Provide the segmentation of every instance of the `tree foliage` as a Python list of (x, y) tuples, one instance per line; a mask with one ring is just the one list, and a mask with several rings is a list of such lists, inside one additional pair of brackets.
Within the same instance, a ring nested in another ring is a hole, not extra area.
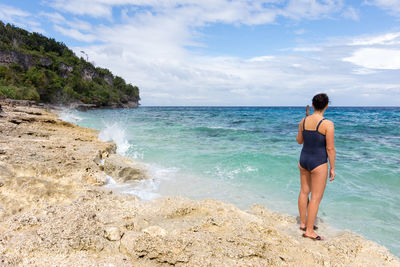
[(67, 103), (77, 101), (104, 106), (125, 103), (129, 101), (139, 102), (139, 87), (126, 83), (124, 79), (118, 76), (114, 76), (109, 70), (95, 66), (81, 57), (77, 57), (66, 45), (52, 38), (48, 38), (38, 33), (31, 33), (25, 30), (0, 21), (0, 56), (12, 53), (19, 60), (10, 64), (0, 62), (0, 94), (10, 98), (35, 100), (44, 102), (59, 103)]

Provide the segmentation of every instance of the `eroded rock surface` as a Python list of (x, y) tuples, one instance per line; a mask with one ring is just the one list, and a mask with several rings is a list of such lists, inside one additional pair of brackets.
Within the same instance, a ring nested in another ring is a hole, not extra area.
[[(400, 261), (383, 247), (348, 231), (330, 232), (323, 243), (302, 238), (295, 217), (272, 212), (258, 204), (248, 211), (243, 211), (230, 204), (212, 200), (195, 201), (179, 197), (162, 198), (151, 201), (142, 201), (133, 196), (116, 194), (99, 186), (105, 183), (105, 170), (113, 174), (121, 172), (126, 166), (119, 162), (126, 160), (115, 155), (116, 145), (98, 141), (96, 131), (60, 121), (53, 113), (34, 107), (13, 105), (2, 104), (4, 113), (0, 123), (0, 266), (218, 266), (400, 266)], [(320, 233), (326, 232), (326, 225), (320, 224)], [(130, 169), (139, 166), (128, 162)], [(126, 175), (121, 175), (121, 181), (125, 181)]]
[(104, 159), (104, 172), (114, 178), (117, 182), (121, 183), (125, 183), (134, 180), (140, 180), (148, 178), (148, 176), (146, 173), (146, 167), (141, 164), (134, 162), (128, 158), (117, 154), (112, 154)]

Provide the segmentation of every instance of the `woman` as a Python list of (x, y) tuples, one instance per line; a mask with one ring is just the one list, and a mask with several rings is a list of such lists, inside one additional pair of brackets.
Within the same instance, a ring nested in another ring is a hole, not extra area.
[[(323, 118), (323, 114), (328, 107), (329, 97), (325, 94), (321, 93), (314, 96), (312, 100), (312, 106), (314, 110), (313, 114), (302, 119), (299, 125), (297, 140), (298, 144), (303, 144), (299, 164), (301, 184), (301, 188), (298, 200), (298, 205), (300, 217), (300, 229), (304, 231), (303, 237), (310, 238), (314, 240), (321, 240), (325, 239), (314, 232), (317, 228), (314, 224), (317, 215), (320, 202), (322, 199), (326, 184), (328, 171), (328, 167), (327, 158), (329, 158), (330, 169), (329, 173), (330, 181), (333, 181), (335, 177), (335, 158), (334, 135), (334, 123)], [(311, 191), (311, 201), (308, 197)]]

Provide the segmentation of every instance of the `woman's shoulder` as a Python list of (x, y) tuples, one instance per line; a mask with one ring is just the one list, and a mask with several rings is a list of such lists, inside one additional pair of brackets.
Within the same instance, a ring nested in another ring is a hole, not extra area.
[(323, 123), (328, 127), (334, 127), (334, 124), (331, 120), (325, 119), (324, 118)]

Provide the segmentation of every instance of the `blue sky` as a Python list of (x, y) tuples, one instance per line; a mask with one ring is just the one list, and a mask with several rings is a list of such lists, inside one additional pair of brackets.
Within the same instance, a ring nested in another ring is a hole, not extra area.
[(389, 105), (400, 106), (400, 0), (366, 0), (356, 1), (334, 0), (202, 0), (60, 0), (20, 1), (0, 0), (0, 20), (43, 34), (65, 43), (79, 55), (84, 51), (94, 65), (109, 68), (113, 73), (140, 87), (143, 105), (307, 105), (314, 93), (325, 92), (332, 98), (332, 105)]

